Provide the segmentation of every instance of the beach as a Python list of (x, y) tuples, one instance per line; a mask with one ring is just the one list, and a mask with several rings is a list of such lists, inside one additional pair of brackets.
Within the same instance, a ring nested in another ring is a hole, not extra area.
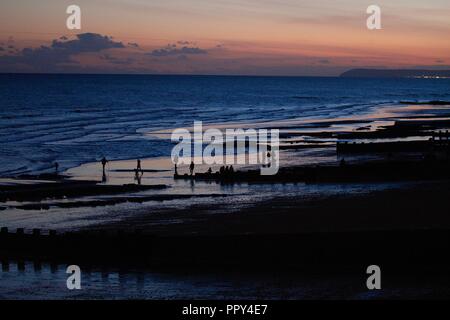
[[(173, 77), (131, 77), (73, 76), (85, 80), (86, 100), (64, 106), (63, 101), (51, 91), (71, 85), (72, 76), (17, 76), (13, 81), (52, 83), (35, 102), (25, 89), (20, 102), (12, 91), (5, 95), (10, 106), (34, 107), (11, 115), (6, 107), (0, 116), (3, 166), (0, 181), (0, 226), (2, 230), (2, 277), (7, 285), (0, 296), (17, 295), (23, 298), (36, 298), (36, 292), (21, 293), (21, 285), (32, 278), (40, 285), (39, 270), (44, 270), (51, 284), (61, 277), (61, 268), (69, 259), (65, 247), (74, 247), (72, 258), (94, 275), (86, 281), (91, 290), (78, 298), (106, 297), (111, 274), (115, 297), (179, 298), (185, 290), (190, 298), (215, 298), (232, 294), (230, 290), (240, 287), (250, 292), (237, 298), (350, 298), (435, 297), (443, 294), (448, 278), (444, 270), (449, 263), (442, 253), (448, 249), (447, 238), (450, 222), (447, 214), (450, 176), (449, 160), (450, 97), (447, 93), (448, 80), (417, 79), (381, 81), (377, 80), (321, 79), (316, 80), (293, 78)], [(204, 128), (280, 129), (280, 169), (275, 176), (261, 176), (258, 165), (234, 165), (233, 173), (221, 174), (219, 165), (198, 164), (191, 177), (188, 165), (178, 167), (177, 175), (169, 153), (173, 145), (170, 134), (177, 128), (191, 129), (195, 120), (204, 121)], [(371, 262), (370, 254), (397, 275), (408, 264), (408, 274), (401, 273), (391, 289), (377, 296), (366, 296), (360, 286), (343, 289), (360, 280), (353, 274)], [(174, 95), (154, 98), (145, 91), (152, 86), (163, 86), (172, 85)], [(135, 278), (142, 291), (125, 289), (123, 283), (126, 278)], [(413, 274), (423, 280), (415, 286), (401, 280)], [(55, 287), (49, 286), (48, 297), (67, 297)], [(220, 90), (207, 93), (199, 87), (220, 85)], [(235, 98), (227, 95), (238, 82), (241, 89)], [(289, 275), (282, 279), (272, 276), (276, 269)], [(195, 282), (205, 283), (205, 291), (194, 290)], [(262, 287), (255, 287), (252, 282), (268, 279)], [(430, 268), (438, 271), (426, 284)], [(160, 279), (156, 290), (149, 290), (155, 279)], [(131, 86), (119, 91), (125, 79)], [(11, 276), (12, 268), (18, 272), (19, 280)], [(175, 291), (164, 291), (167, 285), (176, 287)], [(60, 109), (44, 109), (56, 103)], [(101, 158), (108, 160), (102, 170)], [(318, 285), (310, 281), (321, 278)]]

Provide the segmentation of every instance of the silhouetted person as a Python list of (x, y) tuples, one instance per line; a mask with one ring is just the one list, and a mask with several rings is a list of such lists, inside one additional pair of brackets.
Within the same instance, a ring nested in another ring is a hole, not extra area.
[(220, 175), (223, 175), (224, 173), (224, 166), (221, 166), (219, 170)]
[(103, 170), (103, 175), (105, 176), (106, 174), (105, 167), (108, 162), (104, 156), (101, 161), (102, 166)]
[(141, 162), (141, 161), (139, 158), (137, 161), (137, 166), (136, 170), (141, 171), (142, 171)]
[(179, 159), (178, 156), (174, 156), (174, 158), (172, 160), (174, 164), (174, 175), (177, 176), (178, 176), (177, 165)]
[(212, 169), (210, 166), (207, 172), (210, 176), (212, 173)]
[(231, 165), (229, 169), (230, 173), (234, 173), (234, 169), (232, 165)]
[(58, 162), (56, 162), (54, 163), (55, 169), (55, 173), (57, 176), (58, 172), (59, 166)]
[(191, 161), (191, 163), (189, 167), (190, 171), (190, 175), (192, 176), (194, 172), (195, 165), (193, 161)]

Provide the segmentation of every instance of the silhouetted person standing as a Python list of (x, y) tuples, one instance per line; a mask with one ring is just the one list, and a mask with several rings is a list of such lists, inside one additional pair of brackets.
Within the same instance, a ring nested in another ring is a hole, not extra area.
[(137, 168), (135, 168), (139, 171), (142, 171), (141, 162), (141, 161), (139, 158), (137, 161)]
[(54, 163), (55, 169), (55, 173), (57, 176), (58, 172), (59, 166), (58, 162), (56, 162)]
[(190, 170), (190, 175), (192, 176), (194, 172), (195, 165), (193, 161), (192, 160), (189, 168)]
[(105, 169), (106, 165), (108, 162), (104, 156), (101, 161), (102, 166), (103, 170), (103, 175), (106, 175), (106, 173)]
[(179, 159), (178, 156), (176, 156), (171, 160), (173, 160), (174, 168), (174, 176), (178, 176), (177, 165)]

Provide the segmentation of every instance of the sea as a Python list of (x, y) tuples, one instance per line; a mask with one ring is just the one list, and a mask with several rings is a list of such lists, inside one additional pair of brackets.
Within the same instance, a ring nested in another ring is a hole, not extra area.
[(193, 126), (195, 120), (211, 125), (236, 124), (243, 125), (261, 122), (281, 123), (287, 121), (352, 118), (375, 112), (383, 106), (397, 104), (403, 101), (450, 101), (450, 79), (369, 79), (326, 77), (276, 77), (117, 75), (0, 74), (0, 177), (47, 172), (53, 167), (54, 162), (58, 162), (62, 171), (106, 157), (112, 160), (161, 157), (170, 156), (172, 145), (169, 135), (165, 140), (147, 133)]

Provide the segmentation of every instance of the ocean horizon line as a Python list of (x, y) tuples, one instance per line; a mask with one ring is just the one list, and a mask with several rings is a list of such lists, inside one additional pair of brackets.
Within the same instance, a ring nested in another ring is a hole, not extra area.
[[(357, 79), (368, 78), (372, 79), (395, 78), (411, 79), (415, 77), (404, 77), (400, 76), (396, 77), (379, 75), (380, 76), (373, 75), (361, 77), (362, 76), (347, 76), (348, 73), (359, 70), (396, 72), (401, 71), (431, 72), (432, 73), (437, 71), (437, 70), (419, 69), (383, 69), (361, 68), (356, 69), (350, 69), (338, 75), (263, 75), (241, 74), (200, 74), (178, 73), (116, 73), (86, 72), (88, 73), (74, 72), (0, 72), (0, 76), (9, 75), (18, 75), (43, 76), (47, 75), (54, 76), (137, 76), (160, 77), (205, 77), (238, 78), (320, 78), (350, 78)], [(449, 70), (438, 70), (440, 72), (450, 72), (450, 68)]]
[(177, 77), (181, 76), (186, 77), (238, 77), (261, 78), (325, 78), (339, 78), (339, 75), (328, 76), (300, 75), (261, 75), (241, 74), (243, 75), (235, 74), (237, 75), (229, 74), (183, 74), (185, 73), (175, 74), (177, 73), (172, 74), (166, 73), (167, 74), (147, 73), (79, 73), (75, 72), (73, 73), (69, 72), (65, 73), (53, 72), (44, 73), (38, 72), (0, 72), (0, 75), (67, 75), (90, 76), (158, 76)]

